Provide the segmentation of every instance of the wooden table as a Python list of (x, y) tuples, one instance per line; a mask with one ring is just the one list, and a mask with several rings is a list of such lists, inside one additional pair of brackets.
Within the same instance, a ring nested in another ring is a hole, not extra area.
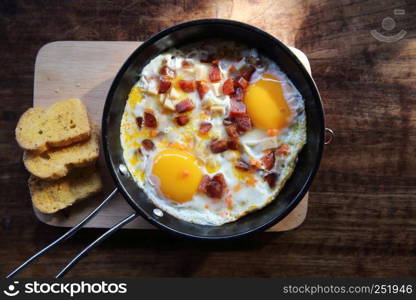
[[(225, 243), (204, 243), (175, 238), (163, 232), (122, 230), (97, 248), (67, 275), (75, 277), (173, 277), (177, 276), (214, 277), (349, 277), (416, 276), (416, 74), (415, 1), (299, 1), (219, 1), (212, 1), (141, 1), (1, 1), (0, 6), (0, 219), (0, 272), (1, 277), (66, 230), (41, 224), (33, 214), (26, 182), (28, 175), (21, 161), (21, 152), (14, 139), (14, 130), (18, 117), (32, 104), (34, 58), (41, 45), (54, 40), (143, 40), (162, 29), (179, 22), (196, 18), (217, 17), (240, 20), (257, 26), (305, 52), (310, 59), (313, 74), (326, 106), (327, 125), (336, 131), (336, 138), (333, 144), (326, 148), (320, 170), (311, 189), (308, 215), (304, 224), (296, 230), (284, 233), (261, 233), (247, 239)], [(81, 232), (62, 246), (52, 251), (23, 273), (24, 276), (50, 276), (87, 243), (100, 234), (103, 230), (88, 229)], [(374, 29), (391, 36), (402, 29), (408, 31), (404, 39), (393, 43), (379, 42), (369, 32)], [(396, 20), (396, 27), (389, 32), (381, 28), (382, 19), (390, 16)], [(404, 14), (394, 15), (394, 9), (404, 9)]]

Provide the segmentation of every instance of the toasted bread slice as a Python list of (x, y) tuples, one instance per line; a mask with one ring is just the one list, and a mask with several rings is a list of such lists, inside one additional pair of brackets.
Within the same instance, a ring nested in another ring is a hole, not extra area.
[(69, 175), (55, 181), (43, 180), (31, 175), (28, 182), (33, 204), (40, 212), (47, 214), (51, 214), (67, 207), (82, 199), (84, 199), (98, 192), (102, 189), (102, 183), (99, 175), (93, 166), (91, 167), (74, 169)]
[(63, 147), (78, 142), (86, 140), (90, 137), (91, 130), (88, 118), (87, 111), (83, 103), (78, 99), (66, 99), (57, 102), (47, 109), (40, 107), (31, 108), (24, 113), (19, 120), (16, 129), (16, 140), (23, 149), (40, 153), (45, 151), (51, 147)]
[(39, 154), (32, 151), (25, 151), (23, 157), (23, 161), (26, 168), (30, 173), (41, 179), (54, 180), (61, 178), (67, 175), (70, 170), (75, 167), (84, 167), (94, 163), (97, 159), (99, 155), (99, 131), (97, 126), (92, 126), (92, 133), (89, 140), (61, 148), (53, 148), (45, 152)]

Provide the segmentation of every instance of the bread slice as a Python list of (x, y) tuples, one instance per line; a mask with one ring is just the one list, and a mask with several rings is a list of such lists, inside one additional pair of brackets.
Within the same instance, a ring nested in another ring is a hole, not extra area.
[(28, 182), (33, 204), (40, 212), (47, 214), (51, 214), (67, 207), (82, 199), (84, 199), (98, 192), (102, 189), (102, 183), (99, 175), (93, 166), (92, 167), (74, 169), (69, 175), (55, 181), (42, 180), (31, 175)]
[(63, 147), (78, 142), (83, 141), (89, 138), (91, 131), (86, 108), (80, 99), (66, 99), (57, 102), (47, 109), (40, 107), (31, 108), (22, 115), (19, 120), (15, 132), (17, 141), (23, 149), (40, 153), (45, 151), (51, 147)]
[(70, 170), (75, 167), (84, 167), (89, 165), (95, 163), (99, 155), (99, 131), (97, 126), (92, 126), (92, 133), (89, 140), (71, 145), (63, 148), (53, 148), (45, 152), (39, 154), (32, 151), (25, 151), (23, 157), (23, 161), (26, 168), (30, 173), (41, 179), (54, 180), (58, 179), (67, 175)]

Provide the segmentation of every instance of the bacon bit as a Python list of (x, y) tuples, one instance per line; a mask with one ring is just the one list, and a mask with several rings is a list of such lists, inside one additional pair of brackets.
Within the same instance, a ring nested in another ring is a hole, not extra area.
[(218, 173), (210, 180), (206, 187), (206, 192), (208, 196), (219, 199), (222, 198), (224, 191), (226, 188), (226, 183), (224, 177), (222, 173)]
[(212, 129), (212, 124), (208, 122), (201, 122), (199, 126), (199, 129), (200, 133), (205, 134), (210, 131), (211, 127)]
[(229, 150), (239, 150), (240, 146), (239, 140), (235, 138), (235, 139), (228, 140), (227, 142), (227, 146)]
[(201, 80), (197, 81), (196, 80), (196, 85), (199, 96), (201, 100), (202, 100), (207, 92), (208, 92), (209, 88), (206, 82), (207, 81)]
[(274, 167), (275, 161), (275, 155), (274, 151), (270, 151), (270, 152), (261, 158), (261, 160), (266, 170), (270, 170)]
[(260, 169), (262, 166), (261, 162), (258, 161), (254, 159), (253, 158), (250, 162), (250, 166), (251, 165), (255, 167)]
[(277, 177), (278, 179), (278, 174), (276, 173), (271, 173), (267, 175), (264, 178), (264, 180), (268, 183), (269, 187), (273, 189), (276, 185)]
[(235, 91), (234, 92), (231, 96), (231, 98), (237, 101), (243, 101), (244, 97), (244, 90), (240, 87), (235, 87)]
[(186, 100), (183, 100), (177, 104), (176, 103), (175, 108), (176, 112), (181, 113), (187, 112), (193, 110), (194, 108), (193, 102), (189, 99), (184, 99)]
[(270, 136), (277, 136), (279, 132), (279, 130), (277, 129), (268, 129), (267, 131), (267, 135)]
[(184, 116), (178, 116), (175, 118), (176, 122), (179, 126), (183, 126), (187, 124), (190, 120), (188, 117), (189, 116), (182, 115)]
[(248, 81), (250, 81), (252, 75), (255, 71), (256, 70), (254, 66), (250, 65), (245, 65), (240, 71), (242, 77)]
[(142, 144), (145, 150), (149, 151), (154, 149), (154, 144), (151, 140), (147, 139), (146, 139), (142, 141)]
[(210, 68), (209, 73), (209, 78), (211, 82), (216, 83), (214, 82), (219, 82), (221, 79), (221, 73), (218, 64), (215, 64), (213, 63)]
[(231, 98), (230, 105), (230, 116), (235, 117), (233, 116), (238, 116), (245, 115), (246, 113), (246, 106), (244, 102), (240, 101), (236, 101), (232, 99)]
[(171, 81), (165, 76), (161, 76), (159, 81), (158, 92), (159, 94), (163, 94), (167, 92), (171, 87)]
[(225, 197), (224, 201), (227, 205), (228, 210), (229, 209), (232, 209), (233, 207), (233, 202), (231, 194), (229, 194)]
[(153, 114), (152, 112), (145, 111), (144, 114), (144, 126), (150, 128), (157, 128), (157, 122), (156, 118)]
[(237, 85), (243, 89), (244, 90), (248, 87), (249, 83), (248, 82), (244, 77), (240, 77), (237, 81)]
[(228, 150), (228, 145), (227, 141), (223, 140), (216, 139), (212, 141), (210, 145), (210, 148), (213, 153), (220, 153), (225, 151)]
[(181, 178), (185, 178), (189, 176), (190, 175), (190, 171), (185, 169), (183, 170), (182, 171), (180, 175)]
[(237, 130), (240, 135), (241, 135), (248, 131), (252, 128), (251, 121), (250, 117), (246, 114), (243, 115), (235, 116), (234, 119), (237, 126)]
[(229, 137), (233, 138), (237, 138), (238, 136), (237, 125), (235, 124), (232, 124), (228, 125), (224, 125), (225, 127), (225, 129)]
[(137, 126), (138, 124), (139, 129), (141, 129), (143, 124), (143, 117), (137, 117), (136, 120)]
[(184, 80), (180, 80), (179, 83), (179, 87), (185, 92), (189, 93), (194, 91), (195, 89), (195, 82), (193, 81)]
[(223, 85), (223, 91), (224, 95), (230, 95), (234, 93), (234, 80), (231, 78), (230, 78), (226, 80)]
[(207, 191), (207, 186), (211, 179), (210, 178), (208, 175), (203, 175), (203, 176), (199, 185), (199, 188), (198, 188), (200, 192), (206, 193)]
[(283, 144), (279, 146), (276, 151), (277, 155), (285, 156), (289, 155), (288, 149), (289, 151), (289, 146), (287, 144)]
[(182, 67), (185, 68), (189, 68), (193, 66), (194, 64), (192, 62), (187, 60), (183, 60), (182, 63)]
[(244, 171), (250, 171), (254, 170), (253, 166), (244, 161), (245, 160), (239, 159), (234, 166), (238, 169)]
[(169, 67), (165, 65), (166, 66), (164, 66), (159, 70), (159, 74), (163, 76), (165, 76), (171, 79), (174, 78), (176, 74), (174, 70), (170, 69)]

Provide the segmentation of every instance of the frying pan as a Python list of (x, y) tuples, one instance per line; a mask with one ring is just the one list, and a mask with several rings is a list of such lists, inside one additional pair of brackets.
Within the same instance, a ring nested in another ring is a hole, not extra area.
[[(117, 188), (89, 215), (79, 224), (48, 246), (37, 253), (7, 276), (12, 277), (34, 260), (54, 246), (62, 242), (74, 234), (109, 202), (118, 191), (136, 212), (115, 225), (89, 245), (58, 273), (57, 277), (63, 276), (74, 264), (92, 248), (125, 224), (139, 215), (157, 227), (180, 236), (206, 240), (227, 240), (244, 236), (269, 228), (281, 220), (296, 207), (307, 191), (319, 167), (325, 140), (325, 126), (323, 109), (319, 93), (313, 80), (303, 65), (287, 46), (274, 37), (255, 27), (236, 21), (217, 19), (202, 19), (179, 24), (157, 33), (138, 47), (121, 67), (110, 88), (105, 104), (102, 121), (102, 139), (105, 158)], [(304, 97), (307, 122), (307, 143), (299, 154), (297, 163), (293, 173), (275, 200), (262, 209), (247, 215), (234, 222), (218, 226), (207, 226), (190, 223), (176, 218), (158, 209), (138, 186), (128, 172), (123, 159), (123, 153), (120, 141), (120, 123), (130, 89), (138, 80), (141, 69), (154, 57), (172, 47), (178, 47), (209, 38), (221, 38), (239, 42), (254, 48), (275, 62), (287, 75)]]

